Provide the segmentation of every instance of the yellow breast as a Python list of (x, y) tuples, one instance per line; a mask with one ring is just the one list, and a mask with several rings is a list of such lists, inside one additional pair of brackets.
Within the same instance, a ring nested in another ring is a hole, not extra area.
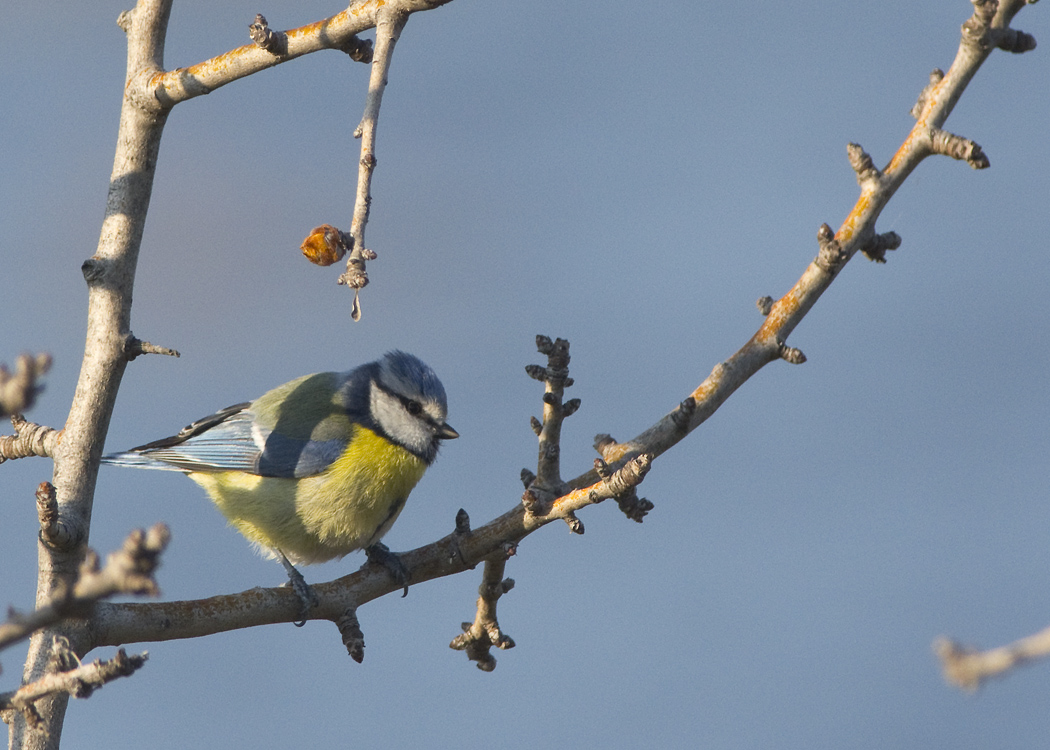
[(295, 564), (326, 561), (375, 543), (395, 521), (412, 489), (427, 469), (424, 461), (366, 428), (356, 425), (354, 434), (345, 452), (322, 473), (301, 479), (262, 477), (241, 472), (191, 473), (189, 477), (203, 487), (229, 522), (266, 553), (278, 548)]

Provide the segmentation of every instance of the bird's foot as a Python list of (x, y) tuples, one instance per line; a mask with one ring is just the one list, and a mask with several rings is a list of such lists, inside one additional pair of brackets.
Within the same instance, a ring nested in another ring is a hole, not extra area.
[(409, 577), (408, 572), (398, 555), (390, 551), (388, 547), (379, 541), (364, 550), (369, 563), (373, 563), (385, 567), (399, 585), (403, 587), (403, 598), (407, 596), (409, 585)]
[(279, 559), (288, 576), (290, 586), (299, 598), (302, 608), (300, 614), (301, 620), (293, 623), (297, 627), (304, 626), (310, 612), (313, 607), (318, 604), (318, 600), (312, 589), (301, 574), (281, 551), (279, 553)]

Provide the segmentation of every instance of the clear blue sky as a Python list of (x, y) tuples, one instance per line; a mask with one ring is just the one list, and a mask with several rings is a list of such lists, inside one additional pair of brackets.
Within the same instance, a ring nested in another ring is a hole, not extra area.
[[(446, 646), (472, 614), (480, 572), (425, 584), (361, 608), (366, 662), (350, 662), (331, 624), (264, 627), (197, 641), (151, 644), (143, 671), (69, 707), (65, 748), (303, 747), (930, 748), (1042, 747), (1049, 731), (1050, 664), (1029, 667), (968, 697), (945, 685), (929, 644), (939, 633), (991, 647), (1050, 625), (1048, 310), (1050, 8), (1038, 3), (1015, 20), (1042, 44), (1028, 55), (993, 54), (946, 125), (983, 145), (993, 167), (980, 173), (943, 157), (925, 162), (885, 210), (877, 228), (904, 238), (884, 267), (855, 258), (790, 339), (810, 361), (769, 365), (685, 442), (657, 462), (642, 490), (657, 506), (642, 526), (624, 520), (611, 504), (587, 510), (583, 538), (556, 524), (527, 539), (507, 569), (518, 585), (500, 604), (500, 623), (517, 643), (488, 675)], [(856, 140), (883, 166), (912, 125), (908, 112), (932, 69), (951, 65), (967, 0), (889, 0), (879, 3), (455, 2), (411, 19), (397, 49), (380, 123), (369, 246), (377, 251), (360, 324), (349, 322), (350, 294), (298, 254), (301, 237), (320, 222), (349, 227), (366, 68), (332, 51), (297, 60), (176, 107), (167, 125), (136, 286), (133, 331), (141, 338), (182, 351), (181, 360), (147, 356), (129, 366), (106, 447), (117, 450), (170, 434), (191, 420), (310, 371), (350, 368), (396, 346), (420, 355), (442, 376), (460, 439), (448, 444), (386, 540), (394, 550), (414, 548), (448, 533), (461, 506), (478, 525), (514, 506), (537, 449), (527, 420), (541, 410), (539, 387), (524, 374), (537, 332), (570, 339), (579, 410), (564, 429), (564, 475), (574, 476), (590, 466), (594, 433), (631, 438), (679, 402), (762, 322), (754, 300), (784, 294), (815, 255), (818, 225), (838, 227), (858, 195), (845, 144)], [(61, 427), (79, 370), (87, 295), (79, 268), (97, 244), (119, 113), (126, 44), (114, 21), (127, 2), (7, 2), (0, 11), (8, 36), (0, 52), (0, 236), (4, 245), (0, 360), (48, 349), (56, 362), (32, 419)], [(174, 536), (158, 577), (166, 599), (196, 598), (282, 583), (281, 567), (257, 557), (190, 482), (172, 473), (101, 470), (91, 544), (105, 553), (132, 528), (166, 520)], [(260, 10), (275, 28), (296, 27), (340, 10), (316, 0), (270, 5), (176, 1), (165, 55), (168, 68), (189, 65), (247, 42), (247, 26)], [(31, 604), (37, 551), (33, 490), (51, 465), (29, 460), (0, 466), (0, 606)], [(304, 571), (310, 581), (328, 580), (359, 566), (360, 555)], [(0, 690), (15, 686), (21, 653), (4, 652)]]

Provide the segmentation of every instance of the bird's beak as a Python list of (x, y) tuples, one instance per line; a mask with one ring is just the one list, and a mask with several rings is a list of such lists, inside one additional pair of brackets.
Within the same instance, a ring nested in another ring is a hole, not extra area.
[(441, 424), (438, 429), (437, 436), (440, 439), (453, 439), (459, 437), (459, 433), (447, 424)]

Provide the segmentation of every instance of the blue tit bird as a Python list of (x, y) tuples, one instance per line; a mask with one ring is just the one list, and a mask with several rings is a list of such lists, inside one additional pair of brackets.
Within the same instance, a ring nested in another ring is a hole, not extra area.
[(441, 441), (458, 437), (458, 433), (446, 423), (447, 403), (444, 387), (432, 369), (413, 355), (393, 350), (378, 360), (345, 372), (326, 372), (304, 376), (281, 385), (253, 401), (235, 405), (192, 423), (174, 436), (101, 458), (104, 464), (181, 472), (201, 486), (228, 521), (265, 555), (282, 561), (307, 611), (313, 595), (291, 563), (308, 564), (339, 558), (358, 549), (385, 553), (388, 565), (392, 556), (379, 542), (400, 515), (408, 496), (435, 458)]

